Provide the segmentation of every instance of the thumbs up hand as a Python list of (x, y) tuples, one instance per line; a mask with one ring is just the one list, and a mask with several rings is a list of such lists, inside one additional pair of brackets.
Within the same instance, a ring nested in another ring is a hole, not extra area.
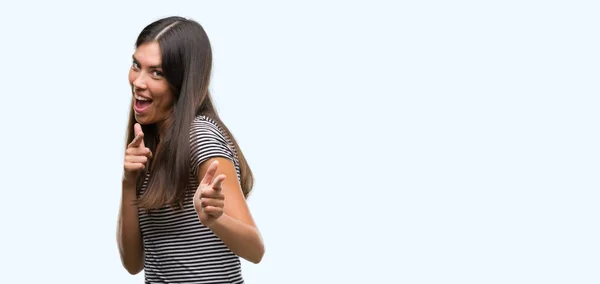
[(152, 156), (150, 149), (145, 147), (143, 137), (144, 139), (144, 134), (139, 123), (135, 123), (134, 127), (134, 131), (135, 137), (131, 143), (127, 147), (125, 155), (124, 164), (124, 181), (128, 182), (135, 183), (136, 180), (139, 174), (146, 166), (147, 162)]

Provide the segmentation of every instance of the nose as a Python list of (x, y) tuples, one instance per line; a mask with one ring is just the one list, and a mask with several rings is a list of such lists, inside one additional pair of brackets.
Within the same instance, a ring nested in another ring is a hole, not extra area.
[(136, 75), (135, 79), (132, 82), (133, 86), (137, 89), (145, 89), (146, 87), (146, 79), (144, 75), (144, 72), (138, 72)]

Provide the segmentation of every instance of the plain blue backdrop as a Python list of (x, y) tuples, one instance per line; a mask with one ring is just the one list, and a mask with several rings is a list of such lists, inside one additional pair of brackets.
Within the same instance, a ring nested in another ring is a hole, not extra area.
[(257, 183), (248, 203), (265, 240), (267, 253), (259, 265), (242, 262), (246, 283), (599, 283), (598, 152), (599, 5), (592, 1), (527, 1), (196, 1), (129, 1), (107, 2), (24, 1), (0, 4), (1, 108), (0, 170), (1, 210), (0, 272), (5, 283), (143, 283), (143, 273), (132, 277), (121, 267), (115, 238), (126, 123), (130, 99), (127, 74), (136, 37), (144, 26), (162, 16), (177, 15), (193, 18), (205, 27), (214, 47), (214, 74), (211, 89), (222, 117), (237, 138), (255, 174)]

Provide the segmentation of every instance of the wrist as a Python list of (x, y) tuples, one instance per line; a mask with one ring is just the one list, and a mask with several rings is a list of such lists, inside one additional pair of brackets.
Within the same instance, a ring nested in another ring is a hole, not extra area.
[(130, 205), (136, 207), (137, 207), (136, 203), (138, 198), (136, 188), (136, 184), (123, 181), (122, 184), (121, 199), (123, 203), (123, 204)]
[(208, 225), (207, 226), (209, 229), (214, 231), (215, 229), (217, 230), (222, 227), (223, 227), (223, 222), (227, 220), (224, 219), (229, 217), (224, 213), (220, 216), (220, 217), (214, 220)]
[(123, 178), (122, 181), (122, 187), (123, 191), (135, 192), (137, 187), (137, 185), (136, 181), (131, 179)]
[(125, 171), (122, 175), (122, 181), (123, 185), (129, 185), (127, 186), (135, 185), (137, 182), (137, 176), (134, 174), (130, 172)]

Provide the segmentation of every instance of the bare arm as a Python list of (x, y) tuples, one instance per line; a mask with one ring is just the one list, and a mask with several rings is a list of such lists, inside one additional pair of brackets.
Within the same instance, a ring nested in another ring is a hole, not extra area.
[(209, 228), (224, 242), (233, 253), (253, 263), (259, 263), (264, 255), (264, 247), (262, 239), (257, 228), (251, 225), (245, 223), (225, 213), (221, 217), (214, 222)]
[(138, 214), (138, 208), (135, 202), (137, 198), (136, 193), (136, 180), (141, 170), (145, 167), (148, 160), (152, 155), (149, 149), (144, 146), (143, 135), (140, 124), (135, 123), (134, 128), (136, 136), (128, 146), (125, 154), (124, 167), (124, 172), (122, 188), (122, 195), (118, 219), (117, 232), (117, 240), (121, 261), (126, 270), (133, 275), (139, 273), (144, 267), (144, 249), (139, 225)]
[[(259, 263), (264, 255), (265, 250), (261, 235), (252, 217), (238, 181), (234, 165), (230, 160), (223, 158), (213, 158), (202, 163), (199, 167), (198, 176), (198, 180), (202, 188), (203, 178), (210, 183), (213, 179), (220, 179), (223, 174), (225, 178), (217, 185), (218, 189), (222, 194), (223, 200), (211, 200), (199, 195), (197, 196), (202, 199), (198, 204), (208, 205), (206, 209), (206, 213), (201, 212), (200, 206), (196, 206), (201, 222), (205, 223), (224, 243), (233, 253), (253, 263)], [(207, 222), (213, 209), (219, 211), (218, 218)], [(220, 204), (221, 208), (216, 209), (210, 205), (217, 205)]]
[(143, 269), (144, 265), (143, 259), (144, 257), (143, 243), (142, 242), (138, 219), (138, 208), (134, 203), (136, 199), (135, 189), (135, 185), (129, 185), (124, 181), (123, 186), (121, 203), (118, 220), (117, 239), (121, 261), (126, 270), (133, 275), (137, 274)]

